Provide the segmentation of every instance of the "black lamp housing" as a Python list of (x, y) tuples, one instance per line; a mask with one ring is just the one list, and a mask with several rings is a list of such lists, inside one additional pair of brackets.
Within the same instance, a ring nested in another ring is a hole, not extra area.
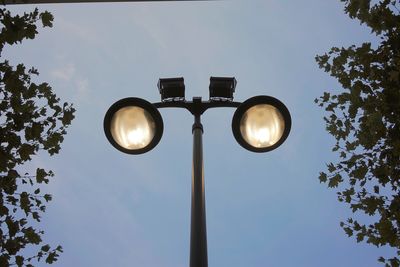
[(158, 84), (159, 91), (161, 95), (161, 100), (162, 102), (173, 101), (183, 101), (185, 98), (185, 89), (184, 80), (183, 76), (178, 78), (160, 78)]
[[(291, 118), (290, 113), (286, 106), (279, 100), (275, 98), (270, 96), (261, 95), (252, 97), (243, 102), (236, 110), (233, 117), (232, 122), (232, 131), (235, 138), (238, 143), (244, 148), (250, 151), (255, 152), (261, 153), (270, 151), (275, 149), (281, 145), (287, 138), (290, 132), (291, 126)], [(266, 147), (255, 147), (248, 143), (243, 137), (240, 128), (241, 121), (246, 111), (253, 107), (257, 105), (262, 105), (264, 104), (271, 105), (277, 109), (281, 114), (283, 118), (284, 122), (284, 129), (282, 135), (278, 141), (273, 145)]]
[(233, 77), (210, 77), (209, 93), (210, 99), (211, 100), (223, 100), (232, 101), (233, 99), (233, 93), (234, 93), (237, 82), (235, 78)]
[[(107, 138), (110, 143), (117, 149), (122, 152), (129, 154), (142, 154), (147, 152), (154, 148), (158, 144), (161, 139), (163, 132), (163, 121), (160, 113), (154, 105), (147, 101), (141, 98), (129, 97), (120, 100), (116, 102), (110, 107), (106, 113), (103, 124), (104, 131)], [(139, 107), (147, 111), (153, 120), (155, 124), (155, 133), (153, 138), (149, 144), (145, 147), (138, 149), (128, 149), (118, 144), (114, 138), (111, 132), (111, 127), (112, 121), (114, 116), (117, 112), (126, 107)]]

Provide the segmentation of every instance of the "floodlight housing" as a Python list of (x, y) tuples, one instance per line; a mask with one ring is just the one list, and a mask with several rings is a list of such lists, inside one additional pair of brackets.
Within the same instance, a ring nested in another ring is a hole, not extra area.
[(183, 101), (185, 98), (185, 89), (184, 80), (183, 76), (178, 78), (160, 78), (158, 84), (159, 91), (161, 95), (161, 101), (165, 102), (170, 101)]
[(211, 100), (223, 100), (232, 101), (233, 99), (233, 93), (234, 93), (237, 82), (235, 78), (233, 77), (210, 77), (209, 93), (210, 99)]
[(163, 123), (161, 115), (154, 105), (143, 99), (131, 97), (119, 100), (110, 107), (107, 112), (104, 119), (104, 132), (109, 142), (117, 149), (128, 154), (142, 154), (154, 148), (159, 142), (162, 136), (163, 130)]

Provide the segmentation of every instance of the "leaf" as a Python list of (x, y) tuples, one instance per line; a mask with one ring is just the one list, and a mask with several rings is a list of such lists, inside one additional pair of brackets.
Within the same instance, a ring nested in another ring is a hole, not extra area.
[(50, 194), (46, 194), (43, 196), (47, 203), (48, 202), (52, 200), (52, 196)]
[(20, 205), (21, 209), (25, 212), (26, 216), (31, 211), (30, 206), (30, 202), (27, 192), (22, 192), (20, 195)]
[(22, 267), (24, 262), (24, 257), (19, 255), (18, 254), (15, 258), (17, 266), (20, 267)]
[(320, 176), (319, 177), (320, 183), (325, 183), (327, 181), (327, 177), (326, 173), (322, 172), (320, 172)]
[(48, 244), (43, 246), (42, 246), (41, 250), (44, 252), (48, 252), (50, 250), (50, 246)]
[(339, 174), (334, 175), (332, 178), (329, 179), (328, 187), (333, 188), (338, 186), (343, 180), (341, 175)]
[(25, 235), (25, 239), (26, 237), (28, 241), (33, 244), (38, 244), (43, 240), (40, 237), (40, 235), (34, 231), (35, 230), (31, 227), (24, 229), (23, 231)]
[(377, 194), (379, 194), (379, 186), (374, 186), (374, 192)]
[(51, 264), (55, 262), (56, 261), (57, 261), (58, 254), (55, 252), (51, 252), (46, 259), (46, 263)]
[(72, 120), (73, 120), (75, 116), (74, 115), (75, 109), (71, 107), (64, 109), (64, 116), (62, 118), (62, 123), (65, 127), (66, 126), (70, 125)]
[(322, 98), (322, 101), (325, 102), (329, 101), (330, 97), (330, 93), (326, 92), (324, 92), (324, 94)]
[(357, 243), (358, 243), (364, 240), (364, 234), (360, 232), (361, 233), (357, 233), (356, 237), (357, 235)]
[(13, 219), (9, 216), (7, 216), (5, 221), (7, 225), (8, 229), (9, 235), (11, 238), (14, 237), (19, 230), (19, 223), (17, 221), (13, 221)]
[(24, 218), (20, 220), (19, 223), (21, 227), (22, 227), (27, 224), (27, 220)]
[(19, 251), (21, 247), (15, 239), (8, 239), (5, 244), (4, 247), (10, 255), (14, 255)]
[(38, 212), (32, 212), (32, 215), (33, 219), (34, 219), (38, 222), (40, 222), (40, 216)]
[(15, 178), (19, 177), (19, 175), (17, 171), (13, 169), (9, 170), (7, 175), (10, 179), (14, 180)]
[(345, 232), (348, 236), (349, 237), (351, 237), (353, 234), (353, 232), (351, 228), (347, 227), (343, 228)]
[(9, 260), (10, 256), (5, 253), (1, 255), (0, 256), (0, 266), (9, 266)]
[(336, 167), (332, 164), (334, 163), (331, 163), (327, 165), (328, 169), (329, 172), (332, 173), (336, 170)]
[(50, 12), (46, 11), (42, 13), (41, 16), (40, 15), (42, 21), (43, 27), (52, 27), (53, 25), (52, 23), (54, 19), (53, 15)]
[(31, 158), (30, 156), (34, 154), (35, 152), (35, 147), (31, 145), (27, 144), (22, 144), (19, 150), (18, 151), (21, 159), (24, 161), (30, 160)]
[(367, 166), (360, 166), (360, 167), (355, 169), (352, 174), (353, 174), (354, 177), (358, 179), (365, 179), (366, 174), (368, 171), (368, 170)]
[(0, 205), (0, 217), (7, 216), (9, 214), (9, 210), (6, 206)]
[(41, 183), (45, 182), (46, 184), (48, 181), (48, 179), (46, 179), (47, 175), (48, 175), (46, 171), (45, 170), (41, 168), (37, 168), (36, 173), (36, 182), (40, 184)]

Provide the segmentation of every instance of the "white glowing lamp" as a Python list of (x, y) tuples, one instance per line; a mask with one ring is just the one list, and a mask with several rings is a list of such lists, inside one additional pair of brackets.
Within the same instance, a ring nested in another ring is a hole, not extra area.
[(243, 137), (245, 141), (254, 147), (261, 148), (271, 146), (277, 143), (282, 136), (285, 126), (284, 120), (282, 114), (273, 106), (265, 104), (261, 104), (252, 107), (246, 111), (241, 120), (240, 125), (240, 130)]
[(150, 103), (142, 99), (136, 98), (126, 98), (114, 103), (110, 108), (106, 114), (104, 122), (104, 128), (107, 138), (113, 146), (122, 151), (129, 154), (140, 154), (149, 151), (158, 143), (161, 138), (163, 127), (162, 119), (157, 109)]
[(291, 124), (291, 119), (289, 111), (283, 103), (273, 97), (267, 96), (257, 96), (249, 99), (242, 103), (237, 109), (233, 117), (232, 124), (233, 135), (240, 145), (249, 150), (255, 152), (267, 152), (276, 148), (284, 142), (290, 132)]
[(154, 121), (147, 111), (140, 107), (126, 107), (117, 111), (114, 115), (111, 121), (111, 133), (115, 141), (122, 147), (129, 149), (141, 149), (147, 146), (152, 140), (154, 136), (155, 132), (155, 123)]

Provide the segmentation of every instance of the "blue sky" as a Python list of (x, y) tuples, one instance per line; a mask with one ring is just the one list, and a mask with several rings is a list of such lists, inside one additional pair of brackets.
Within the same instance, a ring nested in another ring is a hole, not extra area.
[[(376, 261), (379, 256), (392, 255), (389, 249), (378, 249), (347, 238), (338, 223), (351, 214), (347, 207), (337, 202), (335, 192), (318, 182), (318, 174), (335, 156), (330, 150), (334, 141), (324, 130), (323, 113), (312, 101), (326, 90), (336, 91), (339, 85), (316, 65), (314, 57), (327, 51), (333, 46), (346, 46), (373, 39), (368, 30), (346, 16), (339, 1), (306, 0), (302, 1), (241, 1), (41, 5), (39, 9), (51, 11), (55, 17), (54, 28), (40, 31), (39, 38), (5, 50), (4, 55), (13, 63), (23, 62), (40, 70), (39, 81), (48, 81), (62, 100), (74, 103), (77, 113), (59, 155), (51, 158), (44, 154), (39, 155), (27, 166), (32, 169), (38, 166), (54, 170), (57, 175), (46, 188), (54, 197), (44, 217), (42, 225), (46, 232), (45, 239), (54, 245), (61, 244), (65, 251), (54, 266), (179, 267), (188, 266), (189, 254), (192, 124), (192, 116), (184, 110), (161, 110), (164, 123), (164, 134), (158, 146), (147, 154), (133, 156), (121, 153), (110, 145), (104, 135), (102, 127), (104, 115), (111, 104), (122, 98), (133, 96), (157, 103), (160, 99), (156, 85), (160, 77), (185, 77), (187, 100), (199, 95), (208, 100), (209, 76), (236, 76), (237, 82), (235, 101), (243, 101), (254, 95), (271, 95), (285, 103), (292, 115), (292, 130), (286, 142), (276, 150), (264, 154), (252, 153), (237, 145), (231, 131), (232, 109), (209, 110), (202, 118), (205, 132), (203, 137), (205, 172), (209, 266), (289, 267), (293, 266), (316, 267), (379, 266)], [(11, 7), (14, 11), (31, 10), (34, 6)]]

